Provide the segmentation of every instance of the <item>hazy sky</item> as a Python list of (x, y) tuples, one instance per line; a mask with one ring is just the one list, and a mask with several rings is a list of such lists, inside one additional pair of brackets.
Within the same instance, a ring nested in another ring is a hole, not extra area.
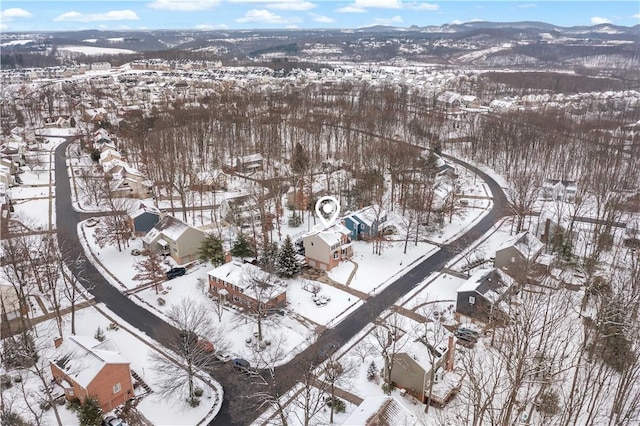
[(379, 24), (407, 27), (413, 25), (423, 26), (479, 20), (490, 21), (542, 21), (562, 26), (587, 25), (606, 23), (629, 26), (640, 23), (640, 1), (480, 1), (364, 0), (339, 1), (335, 0), (93, 0), (2, 0), (0, 30), (7, 31), (106, 29), (215, 29), (268, 28), (354, 28)]

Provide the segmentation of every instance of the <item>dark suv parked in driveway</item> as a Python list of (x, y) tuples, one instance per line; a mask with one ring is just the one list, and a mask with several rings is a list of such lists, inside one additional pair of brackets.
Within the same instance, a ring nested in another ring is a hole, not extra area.
[(177, 277), (185, 275), (186, 271), (186, 268), (182, 267), (175, 267), (170, 269), (170, 270), (166, 272), (166, 276), (167, 280), (170, 280)]

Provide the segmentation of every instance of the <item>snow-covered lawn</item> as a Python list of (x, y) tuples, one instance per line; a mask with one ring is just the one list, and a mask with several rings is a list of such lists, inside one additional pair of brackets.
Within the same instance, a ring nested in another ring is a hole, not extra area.
[[(417, 246), (410, 242), (407, 247), (407, 253), (403, 254), (404, 242), (391, 242), (387, 244), (381, 255), (372, 254), (372, 244), (356, 240), (354, 244), (354, 255), (352, 260), (358, 264), (358, 268), (349, 286), (357, 290), (368, 293), (381, 289), (408, 271), (408, 267), (414, 262), (425, 258), (437, 251), (438, 247), (429, 243), (419, 242)], [(346, 283), (347, 271), (351, 272), (352, 266), (349, 262), (344, 262), (328, 274), (330, 278), (336, 281)]]
[[(155, 341), (131, 328), (127, 327), (125, 323), (101, 304), (94, 307), (85, 308), (76, 312), (76, 335), (93, 336), (99, 326), (104, 332), (106, 337), (114, 343), (124, 358), (131, 362), (131, 367), (152, 389), (156, 388), (161, 377), (149, 364), (149, 354), (154, 350), (147, 343), (162, 348)], [(205, 392), (198, 407), (194, 408), (188, 407), (182, 395), (175, 395), (164, 397), (154, 393), (143, 397), (137, 408), (146, 418), (155, 424), (170, 425), (194, 425), (205, 419), (205, 423), (210, 421), (220, 408), (222, 401), (222, 387), (213, 381), (215, 389), (201, 385)], [(58, 334), (54, 319), (38, 324), (36, 338), (39, 354), (45, 365), (54, 350), (53, 340)], [(13, 410), (24, 415), (28, 414), (23, 396), (19, 392), (18, 384), (3, 392), (5, 402), (11, 401)], [(25, 385), (30, 391), (30, 398), (34, 398), (41, 393), (40, 388), (42, 384), (36, 375), (30, 374), (25, 379)], [(78, 424), (77, 415), (62, 405), (58, 407), (63, 425)], [(56, 424), (53, 410), (46, 410), (41, 424)], [(70, 334), (70, 314), (64, 318), (64, 331), (66, 337)], [(117, 331), (108, 328), (112, 320), (121, 325)], [(99, 310), (109, 315), (111, 319), (104, 316)], [(9, 371), (8, 374), (15, 375), (16, 371)], [(49, 368), (45, 366), (45, 371), (49, 374)], [(213, 408), (213, 415), (207, 415)], [(37, 401), (31, 402), (37, 405)]]
[[(20, 221), (24, 221), (27, 226), (42, 229), (48, 228), (49, 218), (49, 198), (45, 199), (41, 199), (25, 201), (20, 201), (14, 204), (14, 218)], [(52, 213), (52, 222), (55, 223), (55, 212)], [(25, 222), (24, 219), (28, 219)]]

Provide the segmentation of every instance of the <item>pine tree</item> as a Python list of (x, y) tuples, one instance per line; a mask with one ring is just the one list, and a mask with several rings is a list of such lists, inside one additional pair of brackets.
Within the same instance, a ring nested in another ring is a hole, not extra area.
[(203, 261), (207, 261), (216, 266), (222, 265), (225, 261), (224, 256), (224, 252), (221, 239), (216, 236), (212, 234), (209, 234), (202, 243), (199, 252), (199, 256)]
[(281, 249), (278, 255), (277, 270), (280, 274), (285, 277), (292, 277), (297, 274), (300, 270), (300, 266), (296, 258), (296, 252), (291, 239), (290, 236), (287, 236)]
[(248, 257), (252, 257), (254, 254), (249, 242), (244, 234), (240, 233), (237, 240), (234, 243), (232, 248), (231, 253), (234, 256), (243, 258)]
[(94, 338), (99, 341), (102, 342), (106, 339), (104, 332), (100, 326), (99, 325), (94, 335)]
[(86, 398), (78, 410), (77, 415), (81, 426), (102, 426), (102, 418), (103, 412), (97, 400), (92, 397), (88, 397), (90, 398)]
[(278, 259), (278, 245), (273, 242), (266, 244), (258, 260), (259, 266), (264, 270), (268, 272), (274, 272), (276, 268), (276, 264)]
[(374, 361), (372, 361), (369, 366), (367, 372), (367, 378), (369, 381), (373, 381), (375, 377), (377, 372), (376, 373), (377, 368)]

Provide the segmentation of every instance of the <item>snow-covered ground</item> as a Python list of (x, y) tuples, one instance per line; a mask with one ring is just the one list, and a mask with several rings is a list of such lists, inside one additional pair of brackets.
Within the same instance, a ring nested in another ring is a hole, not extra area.
[[(125, 359), (131, 362), (131, 367), (153, 390), (161, 378), (158, 372), (151, 368), (148, 358), (154, 347), (161, 347), (157, 342), (127, 326), (125, 322), (110, 311), (103, 304), (76, 311), (76, 335), (94, 336), (99, 326), (107, 338), (113, 342)], [(200, 405), (195, 408), (188, 407), (182, 396), (163, 397), (154, 393), (144, 396), (137, 408), (146, 418), (155, 424), (194, 425), (203, 420), (213, 418), (222, 404), (222, 388), (214, 381), (215, 390), (201, 383), (205, 392)], [(37, 324), (36, 339), (42, 361), (48, 366), (47, 359), (54, 351), (53, 340), (58, 334), (54, 319)], [(14, 402), (13, 410), (19, 412), (16, 407), (27, 410), (17, 385), (3, 393), (3, 399)], [(62, 406), (57, 406), (64, 425), (79, 424), (76, 414)], [(32, 391), (32, 397), (37, 397), (41, 384), (38, 378), (32, 374), (27, 379), (26, 384)], [(52, 409), (44, 412), (43, 424), (56, 424)], [(64, 330), (66, 336), (70, 334), (70, 314), (64, 318)], [(120, 325), (118, 330), (108, 329), (112, 321)], [(214, 414), (208, 414), (213, 409)]]

